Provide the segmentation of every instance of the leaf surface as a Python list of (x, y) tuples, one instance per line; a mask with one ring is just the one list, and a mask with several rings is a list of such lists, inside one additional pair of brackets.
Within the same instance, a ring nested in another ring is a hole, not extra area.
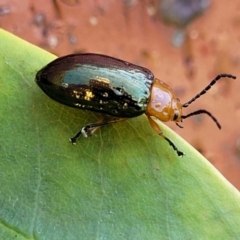
[(0, 239), (96, 239), (237, 239), (240, 235), (240, 194), (212, 165), (187, 143), (162, 123), (159, 123), (163, 131), (186, 155), (180, 159), (169, 145), (152, 130), (145, 116), (140, 117), (103, 127), (90, 138), (81, 138), (74, 147), (68, 139), (83, 126), (88, 123), (98, 121), (98, 114), (64, 106), (48, 98), (34, 82), (36, 72), (56, 57), (0, 29), (0, 130)]

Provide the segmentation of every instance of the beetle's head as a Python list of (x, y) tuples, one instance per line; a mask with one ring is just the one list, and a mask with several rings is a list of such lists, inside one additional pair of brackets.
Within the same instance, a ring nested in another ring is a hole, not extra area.
[(167, 84), (160, 80), (155, 78), (151, 88), (151, 94), (146, 111), (146, 115), (155, 117), (161, 121), (167, 122), (168, 121), (172, 121), (179, 122), (181, 121), (182, 111), (182, 104), (181, 104), (179, 99), (175, 97), (173, 91)]
[(149, 102), (146, 111), (146, 115), (155, 117), (162, 121), (175, 121), (178, 126), (181, 127), (177, 122), (182, 122), (182, 120), (187, 118), (191, 116), (202, 114), (207, 114), (216, 124), (219, 129), (222, 129), (218, 121), (211, 113), (206, 110), (201, 109), (186, 115), (182, 115), (182, 108), (186, 108), (193, 102), (208, 91), (218, 80), (225, 77), (235, 79), (237, 77), (230, 74), (220, 74), (210, 82), (210, 84), (205, 87), (202, 91), (195, 96), (189, 101), (184, 104), (181, 104), (178, 98), (175, 97), (173, 92), (171, 88), (161, 80), (155, 78), (152, 85), (151, 90), (151, 94)]

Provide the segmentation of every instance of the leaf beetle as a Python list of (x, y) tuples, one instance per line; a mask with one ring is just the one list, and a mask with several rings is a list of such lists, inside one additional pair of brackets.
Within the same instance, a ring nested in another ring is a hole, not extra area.
[[(104, 55), (91, 53), (84, 53), (80, 54), (73, 54), (61, 57), (53, 61), (37, 72), (35, 81), (44, 93), (54, 100), (65, 105), (76, 108), (98, 112), (103, 114), (99, 122), (89, 124), (83, 127), (74, 137), (69, 139), (74, 144), (81, 134), (87, 137), (93, 134), (96, 129), (101, 126), (139, 116), (145, 113), (152, 128), (162, 137), (166, 140), (179, 156), (183, 156), (185, 154), (179, 150), (171, 140), (164, 135), (155, 119), (165, 122), (169, 121), (173, 121), (180, 127), (179, 122), (191, 116), (199, 114), (207, 114), (215, 122), (220, 130), (221, 127), (216, 118), (209, 112), (205, 110), (198, 110), (187, 115), (183, 115), (182, 109), (187, 107), (198, 98), (205, 93), (219, 80), (224, 77), (235, 79), (237, 77), (230, 74), (221, 74), (211, 81), (209, 85), (189, 101), (182, 105), (180, 100), (175, 96), (173, 90), (164, 82), (154, 77), (154, 74), (146, 68), (112, 57)], [(106, 115), (113, 117), (113, 119), (104, 120)]]

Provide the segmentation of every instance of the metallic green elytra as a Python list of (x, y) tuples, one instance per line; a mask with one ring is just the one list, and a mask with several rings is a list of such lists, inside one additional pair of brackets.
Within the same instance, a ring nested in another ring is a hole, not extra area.
[(62, 57), (57, 59), (50, 63), (38, 72), (36, 76), (36, 83), (49, 97), (58, 102), (71, 107), (98, 112), (107, 115), (115, 117), (113, 120), (104, 121), (104, 116), (99, 122), (86, 125), (73, 137), (69, 140), (74, 144), (81, 134), (87, 137), (91, 135), (100, 126), (124, 120), (128, 118), (135, 117), (145, 113), (151, 126), (160, 136), (164, 138), (177, 153), (179, 157), (185, 155), (175, 145), (171, 140), (164, 135), (159, 126), (155, 120), (157, 119), (164, 122), (173, 121), (180, 127), (178, 123), (191, 116), (199, 114), (206, 114), (211, 117), (218, 127), (221, 128), (216, 118), (209, 112), (205, 110), (198, 110), (187, 115), (182, 115), (182, 108), (186, 107), (208, 91), (218, 80), (224, 77), (235, 79), (236, 77), (230, 74), (221, 74), (211, 81), (209, 85), (189, 101), (182, 105), (180, 100), (176, 97), (172, 89), (164, 82), (154, 77), (153, 73), (149, 70), (143, 67), (132, 64), (128, 62), (105, 55), (88, 53), (82, 54), (75, 54)]
[(87, 54), (75, 54), (56, 59), (37, 73), (36, 81), (39, 86), (48, 96), (57, 101), (68, 106), (78, 108), (100, 112), (113, 116), (124, 118), (136, 117), (144, 113), (146, 110), (150, 95), (150, 90), (154, 77), (151, 71), (145, 68), (111, 57), (103, 55), (85, 53)]

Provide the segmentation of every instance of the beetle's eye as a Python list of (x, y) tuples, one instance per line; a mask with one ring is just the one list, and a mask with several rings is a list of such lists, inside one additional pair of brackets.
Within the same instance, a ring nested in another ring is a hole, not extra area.
[(178, 114), (179, 116), (178, 111), (175, 111), (174, 114), (173, 121), (176, 121), (178, 118)]

